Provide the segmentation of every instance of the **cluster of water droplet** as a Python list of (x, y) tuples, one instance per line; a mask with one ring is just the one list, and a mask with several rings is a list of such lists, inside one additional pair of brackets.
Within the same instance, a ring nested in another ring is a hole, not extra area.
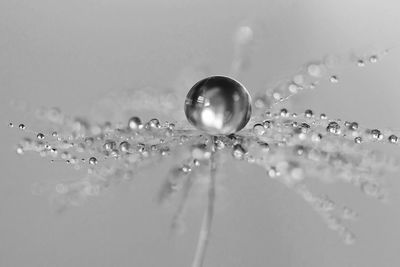
[(378, 62), (379, 59), (388, 53), (389, 49), (386, 50), (362, 56), (358, 56), (350, 59), (343, 59), (339, 56), (329, 55), (319, 60), (312, 61), (303, 65), (298, 71), (291, 75), (280, 80), (276, 83), (268, 86), (257, 94), (254, 99), (254, 107), (262, 111), (266, 108), (270, 108), (277, 103), (284, 101), (290, 97), (297, 94), (305, 89), (314, 89), (318, 86), (325, 80), (326, 80), (334, 84), (339, 82), (338, 68), (343, 67), (349, 64), (361, 67)]

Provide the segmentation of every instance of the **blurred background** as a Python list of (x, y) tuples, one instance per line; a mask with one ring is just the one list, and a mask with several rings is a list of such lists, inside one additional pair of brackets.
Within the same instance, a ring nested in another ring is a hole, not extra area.
[[(262, 89), (268, 84), (296, 71), (303, 64), (331, 53), (343, 55), (371, 53), (400, 45), (400, 2), (393, 0), (374, 1), (370, 0), (315, 0), (179, 1), (77, 0), (61, 1), (39, 0), (0, 0), (0, 120), (2, 127), (0, 141), (4, 153), (0, 155), (0, 266), (189, 266), (194, 252), (205, 199), (194, 199), (188, 212), (186, 232), (180, 236), (170, 235), (169, 227), (173, 208), (159, 207), (154, 199), (170, 162), (141, 174), (131, 183), (114, 188), (105, 194), (63, 214), (57, 214), (51, 208), (46, 198), (32, 195), (31, 186), (38, 180), (54, 180), (81, 175), (64, 164), (54, 164), (35, 156), (19, 157), (15, 152), (15, 144), (22, 135), (6, 126), (9, 122), (30, 124), (35, 117), (31, 112), (18, 112), (10, 102), (26, 103), (28, 111), (43, 106), (56, 106), (73, 115), (93, 114), (93, 107), (109, 95), (148, 88), (155, 90), (170, 90), (179, 78), (206, 69), (207, 73), (228, 74), (235, 53), (232, 37), (238, 26), (247, 25), (253, 28), (254, 41), (247, 51), (250, 61), (239, 77), (252, 93)], [(387, 205), (367, 198), (355, 189), (345, 185), (320, 185), (319, 191), (327, 193), (340, 203), (349, 205), (360, 213), (361, 219), (351, 226), (359, 239), (354, 246), (346, 246), (298, 196), (278, 183), (267, 179), (264, 170), (243, 164), (227, 162), (219, 171), (220, 184), (215, 221), (205, 266), (337, 266), (390, 267), (399, 266), (400, 232), (399, 226), (400, 183), (396, 175), (389, 180), (390, 201)], [(364, 68), (348, 67), (340, 69), (338, 84), (323, 83), (319, 88), (292, 99), (299, 112), (308, 108), (327, 113), (330, 117), (356, 120), (366, 126), (400, 129), (399, 104), (400, 49), (392, 49), (385, 58)], [(394, 148), (384, 148), (390, 153), (400, 155)]]

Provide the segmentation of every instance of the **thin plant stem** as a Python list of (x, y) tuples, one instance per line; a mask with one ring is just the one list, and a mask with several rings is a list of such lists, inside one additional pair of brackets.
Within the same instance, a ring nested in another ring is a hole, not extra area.
[(208, 198), (207, 207), (204, 214), (202, 223), (199, 235), (197, 246), (193, 262), (191, 267), (202, 267), (204, 262), (206, 252), (210, 237), (210, 233), (212, 225), (214, 213), (215, 199), (215, 190), (217, 167), (215, 145), (215, 137), (212, 137), (212, 151), (210, 159), (210, 179), (208, 187)]

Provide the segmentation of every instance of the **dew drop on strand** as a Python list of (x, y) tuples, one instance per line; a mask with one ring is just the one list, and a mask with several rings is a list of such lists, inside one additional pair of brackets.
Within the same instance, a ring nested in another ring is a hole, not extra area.
[(89, 164), (92, 165), (96, 165), (98, 162), (96, 158), (95, 157), (91, 157), (89, 160)]
[(140, 119), (141, 118), (135, 117), (131, 117), (128, 122), (128, 128), (132, 130), (137, 130), (142, 128), (142, 123)]
[(332, 75), (329, 80), (330, 80), (331, 83), (338, 83), (338, 81), (339, 81), (337, 76), (336, 75)]
[(38, 133), (37, 135), (37, 139), (41, 140), (44, 139), (44, 134), (42, 133)]
[(253, 131), (256, 135), (260, 136), (264, 134), (265, 133), (265, 129), (263, 125), (258, 123), (259, 124), (255, 124), (253, 127)]

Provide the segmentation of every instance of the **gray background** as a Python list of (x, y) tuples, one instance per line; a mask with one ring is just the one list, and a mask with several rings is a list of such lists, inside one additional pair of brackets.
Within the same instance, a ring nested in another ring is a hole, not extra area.
[[(31, 107), (58, 106), (70, 114), (88, 114), (96, 101), (108, 92), (152, 86), (156, 88), (171, 87), (182, 69), (198, 64), (205, 64), (214, 73), (228, 73), (233, 52), (232, 33), (243, 22), (255, 25), (255, 42), (251, 49), (253, 62), (241, 80), (251, 91), (294, 71), (303, 63), (330, 53), (364, 52), (384, 49), (400, 44), (400, 5), (398, 1), (333, 0), (325, 1), (158, 1), (94, 0), (44, 1), (0, 0), (0, 119), (1, 123), (0, 140), (3, 151), (0, 156), (0, 266), (188, 266), (191, 260), (201, 219), (203, 198), (191, 201), (186, 235), (171, 237), (168, 230), (172, 209), (158, 207), (154, 200), (168, 162), (155, 170), (144, 173), (131, 184), (114, 188), (107, 193), (61, 215), (53, 213), (45, 198), (31, 195), (31, 184), (40, 179), (61, 179), (79, 174), (63, 164), (55, 166), (36, 156), (18, 157), (13, 149), (20, 136), (19, 132), (7, 128), (8, 121), (31, 123), (33, 115), (16, 112), (9, 104), (13, 99), (26, 100)], [(344, 246), (337, 236), (326, 227), (315, 213), (293, 193), (274, 181), (266, 180), (264, 171), (253, 166), (226, 163), (220, 170), (220, 184), (216, 218), (206, 266), (394, 266), (400, 265), (399, 244), (400, 233), (399, 224), (400, 184), (396, 175), (390, 180), (391, 200), (387, 206), (367, 198), (355, 189), (345, 185), (321, 185), (319, 191), (329, 193), (340, 202), (354, 207), (361, 215), (361, 220), (351, 226), (359, 238), (354, 246)], [(300, 109), (311, 107), (335, 117), (345, 118), (375, 127), (392, 127), (400, 129), (398, 100), (399, 96), (400, 50), (393, 50), (383, 61), (363, 69), (349, 68), (340, 74), (340, 83), (336, 85), (325, 84), (317, 90), (294, 99)]]

